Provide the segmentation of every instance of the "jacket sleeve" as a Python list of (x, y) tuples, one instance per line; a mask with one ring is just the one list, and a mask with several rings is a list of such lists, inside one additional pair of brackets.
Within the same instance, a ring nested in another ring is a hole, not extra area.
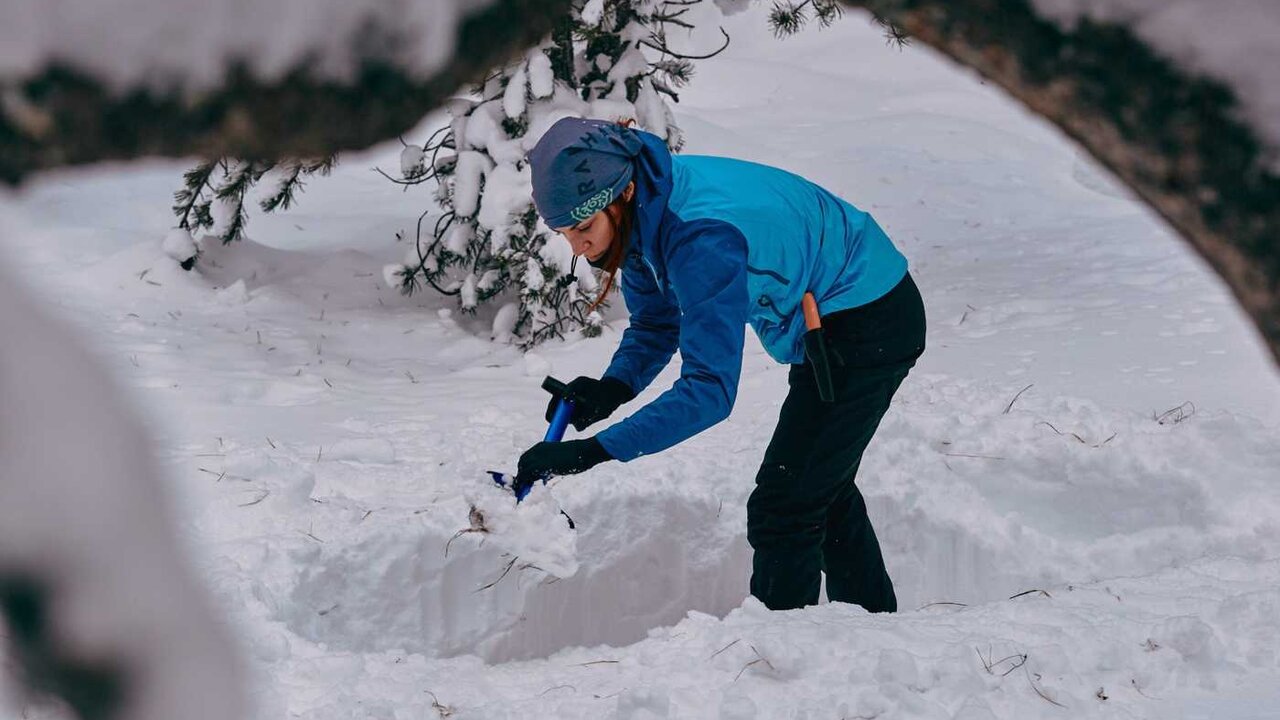
[(682, 359), (681, 376), (670, 389), (629, 417), (600, 433), (597, 438), (614, 458), (625, 461), (667, 449), (727, 418), (734, 404), (741, 369), (748, 307), (746, 240), (734, 226), (714, 219), (686, 223), (678, 236), (673, 232), (665, 264), (679, 308), (678, 345)]
[(680, 323), (680, 308), (660, 291), (650, 270), (641, 259), (628, 260), (622, 275), (622, 288), (625, 301), (630, 314), (630, 322), (604, 376), (616, 378), (629, 386), (636, 395), (644, 390), (669, 362), (678, 346)]

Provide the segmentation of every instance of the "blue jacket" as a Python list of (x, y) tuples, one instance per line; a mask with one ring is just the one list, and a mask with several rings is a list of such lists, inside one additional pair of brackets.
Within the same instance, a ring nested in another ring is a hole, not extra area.
[(905, 277), (908, 262), (870, 216), (800, 176), (767, 166), (722, 157), (672, 156), (658, 137), (641, 132), (646, 147), (636, 159), (636, 202), (632, 234), (620, 279), (631, 322), (604, 376), (621, 379), (637, 393), (645, 389), (679, 349), (682, 357), (682, 375), (670, 389), (629, 417), (596, 436), (610, 454), (623, 461), (664, 450), (727, 418), (733, 406), (740, 375), (746, 324), (751, 325), (768, 353), (780, 363), (802, 363), (804, 324), (800, 303), (805, 292), (813, 292), (823, 315), (875, 301)]

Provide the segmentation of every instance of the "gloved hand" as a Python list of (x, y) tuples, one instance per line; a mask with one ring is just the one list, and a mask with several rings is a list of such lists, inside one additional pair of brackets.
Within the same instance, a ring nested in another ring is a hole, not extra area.
[[(568, 383), (568, 396), (574, 403), (574, 410), (570, 421), (576, 430), (581, 431), (593, 424), (610, 416), (617, 408), (634, 398), (635, 394), (627, 384), (615, 378), (609, 377), (598, 379), (581, 376)], [(560, 398), (553, 397), (547, 406), (546, 415), (547, 423), (551, 421)]]
[(532, 483), (551, 476), (575, 474), (585, 471), (603, 462), (614, 459), (596, 438), (559, 442), (541, 442), (526, 451), (520, 458), (518, 464), (517, 480), (522, 483)]

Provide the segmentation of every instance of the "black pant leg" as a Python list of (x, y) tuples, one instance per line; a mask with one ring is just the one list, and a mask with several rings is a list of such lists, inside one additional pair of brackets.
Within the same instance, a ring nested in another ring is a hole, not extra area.
[(832, 403), (821, 403), (809, 364), (793, 366), (789, 376), (790, 389), (748, 502), (748, 540), (754, 551), (751, 593), (771, 609), (793, 609), (817, 603), (824, 564), (828, 570), (828, 596), (833, 600), (855, 602), (874, 612), (896, 610), (896, 601), (875, 534), (854, 478), (862, 456), (899, 385), (924, 349), (925, 320), (918, 292), (909, 274), (897, 288), (875, 303), (833, 316), (828, 339), (840, 360), (834, 379), (838, 398)]
[(895, 612), (897, 604), (892, 582), (887, 572), (878, 540), (869, 518), (865, 501), (855, 481), (862, 454), (888, 408), (893, 395), (907, 374), (907, 367), (884, 372), (882, 377), (862, 378), (863, 382), (873, 383), (877, 387), (875, 404), (863, 406), (866, 428), (861, 436), (851, 439), (852, 443), (861, 447), (858, 458), (844, 483), (829, 506), (823, 548), (823, 569), (826, 575), (826, 590), (829, 601), (858, 604), (871, 612)]
[(825, 533), (828, 498), (808, 487), (804, 472), (827, 409), (818, 399), (814, 387), (798, 388), (793, 384), (783, 405), (777, 425), (756, 478), (756, 487), (747, 502), (747, 538), (754, 551), (750, 592), (772, 610), (793, 609), (818, 603), (821, 581), (822, 545)]

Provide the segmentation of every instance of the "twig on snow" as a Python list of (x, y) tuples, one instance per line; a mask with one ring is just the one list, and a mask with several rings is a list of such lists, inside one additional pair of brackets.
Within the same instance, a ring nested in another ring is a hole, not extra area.
[(944, 455), (952, 457), (957, 457), (974, 458), (996, 460), (1005, 460), (1006, 458), (999, 456), (995, 456), (979, 454), (957, 453), (943, 453)]
[(476, 593), (489, 589), (495, 586), (503, 580), (514, 566), (516, 561), (518, 560), (518, 557), (513, 557), (506, 566), (504, 570), (498, 578), (490, 583), (481, 587), (474, 591)]
[(741, 641), (740, 638), (733, 641), (724, 647), (712, 654), (708, 659), (713, 659), (720, 654), (726, 651)]
[(1045, 597), (1052, 598), (1050, 593), (1041, 589), (1032, 589), (1021, 592), (1009, 597), (1010, 601), (1034, 593), (1039, 593)]
[(736, 682), (746, 670), (755, 665), (762, 662), (769, 667), (772, 671), (776, 672), (776, 668), (765, 658), (761, 655), (754, 645), (749, 645), (757, 657), (753, 660), (747, 663), (739, 672), (735, 677), (733, 682)]
[(1172, 408), (1157, 416), (1152, 417), (1156, 422), (1161, 425), (1171, 424), (1176, 425), (1192, 417), (1196, 412), (1196, 407), (1191, 401), (1187, 401), (1176, 407)]
[(574, 692), (578, 692), (575, 686), (565, 684), (554, 686), (549, 688), (540, 693), (539, 692), (539, 697), (545, 696), (548, 693), (554, 690), (566, 688), (573, 690)]
[(610, 664), (620, 664), (619, 660), (604, 659), (602, 660), (591, 661), (587, 662), (578, 664), (576, 665), (580, 667), (585, 667), (597, 665)]
[(1017, 393), (1004, 410), (1002, 414), (1009, 414), (1017, 400), (1028, 390), (1034, 386), (1034, 383), (1025, 387)]
[(470, 508), (468, 515), (470, 526), (461, 530), (454, 534), (446, 544), (443, 556), (448, 557), (450, 547), (453, 541), (462, 535), (470, 533), (479, 533), (486, 534), (489, 532), (482, 512), (473, 504)]
[(444, 705), (440, 703), (437, 696), (429, 689), (424, 691), (433, 698), (432, 708), (436, 710), (441, 718), (447, 718), (453, 715), (454, 711), (453, 708)]
[(1160, 699), (1149, 695), (1142, 691), (1140, 687), (1137, 683), (1136, 678), (1131, 680), (1131, 684), (1135, 691), (1142, 696), (1149, 699)]
[[(1066, 434), (1059, 430), (1052, 424), (1046, 421), (1040, 421), (1035, 425), (1044, 425), (1048, 427), (1059, 436), (1062, 436)], [(1087, 444), (1085, 440), (1081, 436), (1074, 432), (1068, 433), (1075, 439), (1082, 444)]]
[(260, 495), (255, 499), (249, 502), (238, 505), (238, 507), (248, 507), (256, 505), (264, 501), (271, 493), (269, 489), (264, 489)]
[(1108, 444), (1117, 437), (1118, 433), (1114, 432), (1107, 438), (1101, 442), (1096, 444), (1091, 444), (1080, 435), (1075, 432), (1064, 433), (1056, 428), (1054, 425), (1046, 421), (1040, 421), (1035, 425), (1044, 425), (1048, 427), (1054, 432), (1060, 436), (1069, 435), (1082, 444), (1086, 444), (1095, 449), (1100, 448)]
[[(1032, 673), (1024, 667), (1024, 671), (1030, 684), (1033, 689), (1041, 698), (1055, 706), (1066, 709), (1066, 706), (1056, 701), (1047, 695), (1036, 683), (1032, 678)], [(1036, 679), (1040, 679), (1040, 675), (1038, 673), (1034, 675)]]
[(918, 608), (917, 611), (936, 606), (944, 606), (967, 607), (969, 606), (965, 603), (946, 601), (939, 601), (926, 604)]
[(979, 657), (984, 669), (991, 675), (997, 675), (995, 668), (1007, 662), (1012, 661), (1012, 665), (998, 676), (1005, 677), (1017, 669), (1024, 666), (1029, 658), (1029, 656), (1023, 653), (1019, 653), (997, 660), (992, 659), (993, 653), (990, 647), (986, 656), (984, 656), (979, 648), (975, 647), (975, 651)]

